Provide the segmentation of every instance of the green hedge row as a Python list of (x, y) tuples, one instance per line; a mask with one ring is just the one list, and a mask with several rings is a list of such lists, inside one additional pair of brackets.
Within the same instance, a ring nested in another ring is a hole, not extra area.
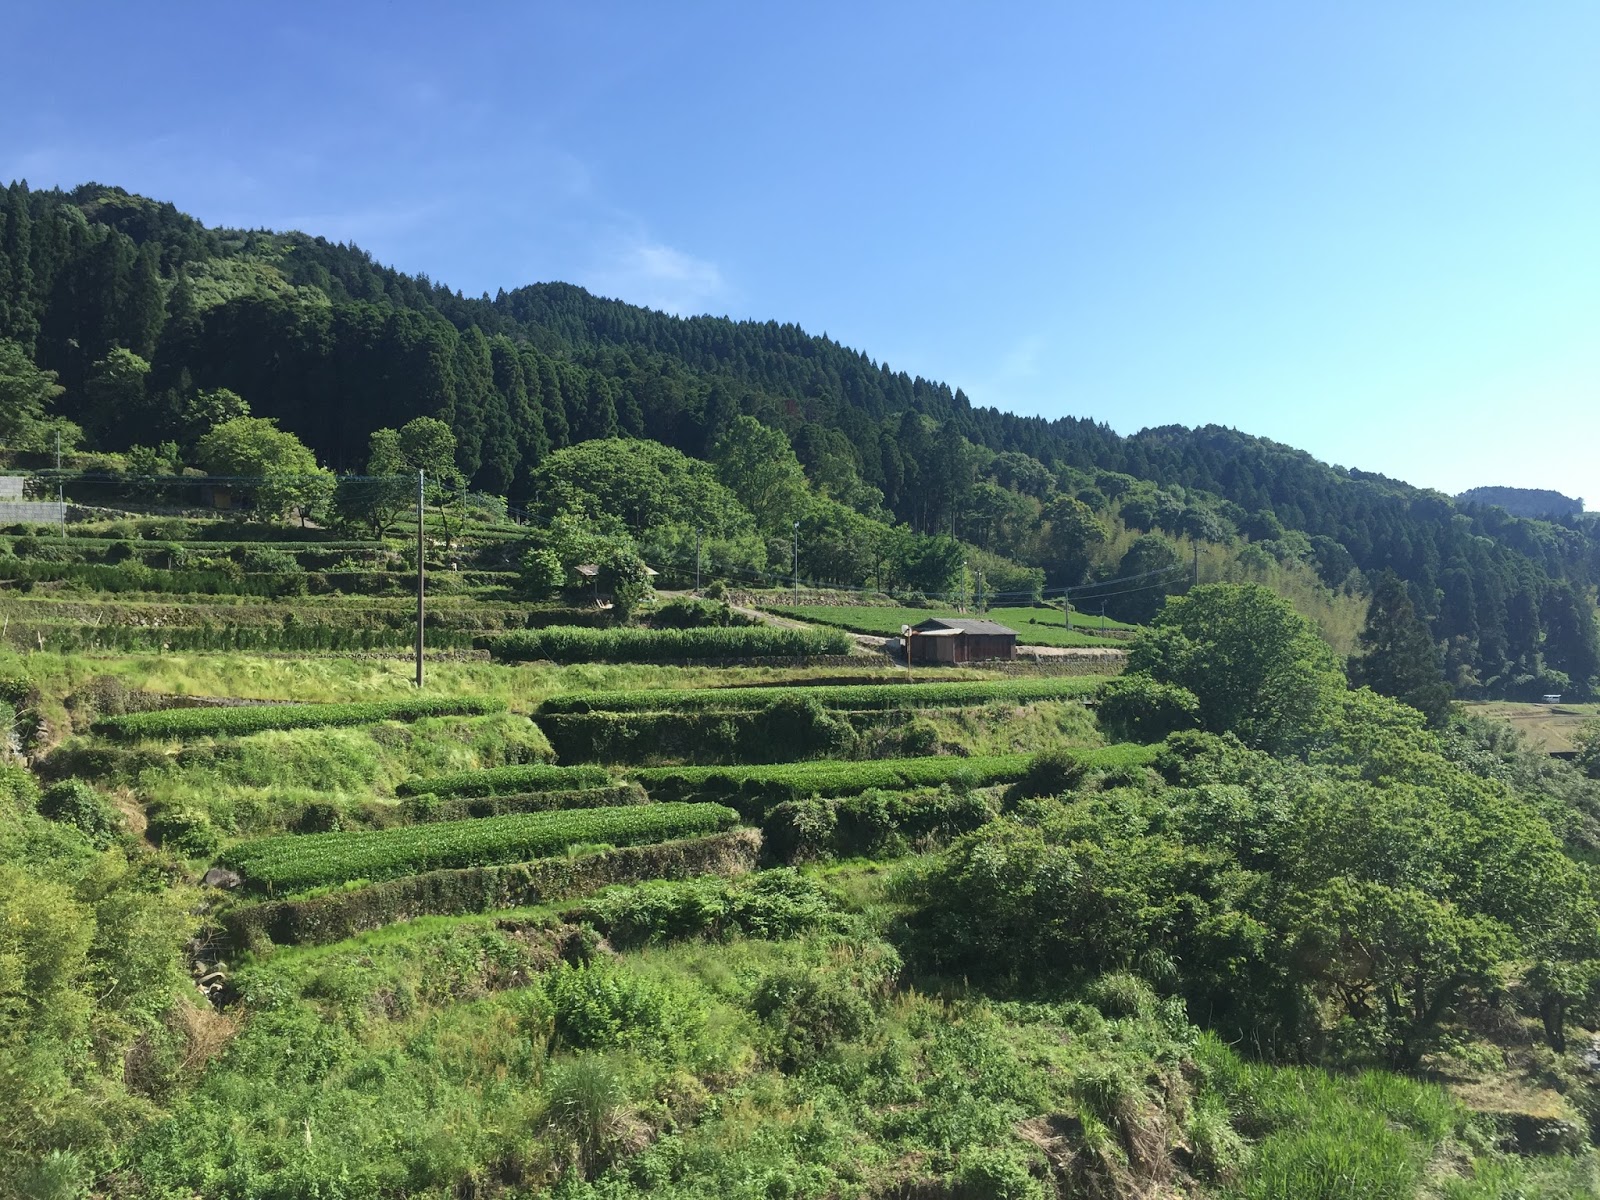
[(816, 878), (784, 867), (731, 878), (704, 875), (687, 880), (652, 880), (630, 888), (612, 888), (561, 911), (561, 920), (590, 925), (617, 949), (667, 943), (693, 938), (721, 939), (741, 934), (769, 940), (793, 937), (817, 929), (843, 931), (852, 921), (835, 896)]
[(526, 764), (457, 772), (403, 781), (396, 789), (397, 795), (404, 797), (425, 795), (479, 797), (526, 792), (569, 790), (605, 786), (614, 782), (610, 774), (603, 768), (594, 766), (557, 766), (538, 764)]
[[(971, 788), (1023, 780), (1036, 756), (1020, 753), (973, 757), (937, 756), (909, 759), (840, 762), (826, 761), (743, 767), (675, 767), (637, 768), (627, 773), (641, 782), (656, 800), (696, 799), (729, 804), (754, 817), (779, 804), (815, 795), (832, 796), (854, 795), (874, 789), (901, 791), (945, 785)], [(1071, 751), (1072, 757), (1086, 769), (1136, 769), (1153, 762), (1156, 746), (1122, 744), (1109, 747)]]
[(481, 697), (413, 698), (397, 701), (178, 708), (128, 714), (96, 721), (91, 728), (96, 734), (120, 740), (243, 735), (266, 731), (370, 724), (386, 720), (410, 721), (432, 716), (483, 715), (504, 711), (506, 704), (501, 700)]
[(739, 821), (736, 812), (716, 804), (650, 804), (637, 806), (530, 813), (372, 831), (276, 836), (245, 841), (230, 848), (218, 860), (244, 875), (246, 886), (258, 891), (294, 891), (360, 879), (375, 881), (440, 869), (454, 869), (528, 860), (552, 854), (572, 845), (601, 843), (638, 844), (723, 831)]
[(994, 818), (994, 810), (976, 793), (947, 788), (908, 794), (872, 790), (855, 796), (827, 798), (817, 797), (780, 803), (768, 814), (763, 824), (764, 850), (775, 861), (790, 863), (857, 856), (889, 857), (932, 844), (940, 844), (985, 825)]
[(853, 642), (848, 634), (837, 630), (793, 629), (763, 626), (757, 627), (706, 627), (683, 629), (591, 629), (563, 627), (519, 631), (485, 637), (479, 643), (497, 658), (510, 661), (546, 660), (563, 663), (599, 661), (665, 661), (803, 657), (847, 654)]
[(934, 683), (672, 689), (652, 689), (571, 694), (547, 698), (537, 710), (543, 715), (613, 712), (728, 711), (761, 709), (781, 699), (796, 698), (813, 700), (824, 708), (855, 711), (903, 707), (963, 707), (998, 701), (1021, 703), (1092, 696), (1110, 677), (1078, 676)]
[(831, 713), (806, 699), (790, 697), (758, 710), (725, 711), (559, 713), (536, 718), (560, 761), (619, 763), (777, 763), (824, 757), (851, 757), (858, 724), (867, 725), (905, 716), (895, 711), (855, 714)]
[(406, 821), (417, 824), (481, 818), (519, 813), (645, 804), (649, 797), (636, 781), (612, 786), (488, 796), (442, 798), (430, 793), (410, 797), (401, 805), (401, 815)]
[(684, 879), (711, 873), (734, 875), (754, 867), (760, 845), (759, 834), (751, 830), (738, 830), (714, 836), (622, 848), (574, 857), (469, 869), (435, 871), (298, 901), (271, 901), (238, 906), (224, 913), (221, 920), (235, 946), (262, 951), (272, 945), (315, 945), (338, 941), (382, 926), (423, 916), (484, 913), (584, 895), (613, 884), (635, 883), (651, 879)]

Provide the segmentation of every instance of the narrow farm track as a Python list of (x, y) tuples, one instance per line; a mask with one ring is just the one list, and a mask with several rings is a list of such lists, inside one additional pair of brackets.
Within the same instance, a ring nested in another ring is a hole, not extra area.
[[(741, 605), (729, 604), (732, 609), (763, 624), (779, 628), (802, 630), (817, 627), (811, 624)], [(853, 653), (864, 656), (875, 655), (885, 655), (895, 658), (890, 645), (895, 639), (866, 635), (847, 631), (854, 643)]]

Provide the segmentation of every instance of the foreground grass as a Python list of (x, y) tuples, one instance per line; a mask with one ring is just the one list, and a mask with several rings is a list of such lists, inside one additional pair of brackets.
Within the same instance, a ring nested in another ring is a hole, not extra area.
[[(450, 1196), (499, 1192), (604, 1200), (886, 1195), (903, 1187), (940, 1195), (1042, 1200), (1048, 1195), (1202, 1195), (1224, 1200), (1477, 1200), (1594, 1195), (1594, 1156), (1529, 1162), (1485, 1153), (1466, 1113), (1436, 1086), (1377, 1071), (1351, 1075), (1247, 1063), (1128, 975), (1103, 978), (1078, 995), (1041, 1003), (994, 997), (951, 981), (904, 982), (898, 953), (882, 939), (894, 875), (862, 864), (816, 875), (850, 927), (823, 926), (781, 937), (703, 937), (692, 922), (659, 944), (569, 967), (573, 916), (552, 907), (488, 917), (424, 919), (318, 949), (284, 951), (242, 969), (237, 982), (254, 1015), (191, 1091), (129, 1148), (127, 1164), (151, 1197)], [(632, 894), (662, 890), (651, 884), (611, 894), (612, 912)]]

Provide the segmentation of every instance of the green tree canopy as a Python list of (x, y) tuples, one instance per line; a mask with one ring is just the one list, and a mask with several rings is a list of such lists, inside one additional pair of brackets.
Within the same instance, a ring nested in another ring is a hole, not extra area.
[(1212, 584), (1195, 588), (1185, 596), (1170, 598), (1151, 629), (1136, 639), (1129, 654), (1129, 669), (1186, 689), (1198, 697), (1204, 729), (1235, 734), (1248, 746), (1279, 752), (1307, 744), (1322, 725), (1345, 681), (1329, 648), (1288, 602), (1263, 586), (1252, 584)]
[(806, 504), (809, 491), (805, 473), (785, 434), (747, 415), (736, 418), (718, 441), (712, 454), (717, 478), (754, 517), (759, 530), (768, 536), (787, 535)]
[(58, 424), (50, 422), (48, 411), (64, 390), (56, 381), (56, 372), (39, 369), (24, 348), (16, 342), (0, 339), (0, 446), (15, 450), (46, 449)]
[(611, 438), (585, 442), (552, 453), (532, 476), (540, 514), (547, 519), (564, 512), (596, 519), (615, 514), (636, 535), (661, 525), (677, 525), (719, 536), (753, 530), (753, 519), (728, 488), (718, 481), (711, 466), (658, 443), (631, 439)]
[(1438, 651), (1426, 626), (1416, 614), (1407, 586), (1393, 571), (1386, 571), (1378, 578), (1369, 607), (1366, 624), (1359, 636), (1360, 653), (1349, 660), (1348, 670), (1352, 686), (1366, 686), (1383, 695), (1390, 696), (1423, 712), (1432, 727), (1442, 727), (1450, 712), (1451, 690), (1444, 681)]
[(339, 479), (334, 499), (334, 508), (338, 518), (344, 525), (366, 529), (375, 538), (382, 538), (416, 502), (416, 484), (414, 475), (404, 457), (398, 432), (390, 427), (374, 431), (370, 440), (368, 457), (364, 476), (352, 476)]
[(304, 520), (331, 500), (336, 484), (331, 473), (319, 468), (311, 451), (294, 435), (278, 429), (275, 419), (240, 417), (218, 424), (201, 440), (196, 450), (197, 462), (210, 474), (235, 481), (250, 492), (255, 510), (262, 515), (282, 516), (293, 510)]

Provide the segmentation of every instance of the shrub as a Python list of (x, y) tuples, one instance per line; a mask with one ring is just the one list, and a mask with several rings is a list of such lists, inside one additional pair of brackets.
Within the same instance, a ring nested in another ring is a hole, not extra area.
[(291, 574), (302, 573), (302, 566), (293, 554), (278, 548), (247, 543), (242, 543), (232, 550), (231, 557), (244, 571), (254, 573)]
[(655, 713), (631, 712), (560, 713), (540, 717), (539, 724), (559, 758), (566, 761), (645, 762), (652, 760), (722, 763), (791, 761), (821, 756), (844, 757), (853, 752), (856, 736), (849, 720), (827, 712), (797, 689), (796, 696), (774, 702), (767, 709), (726, 713), (699, 710)]
[(0, 801), (17, 814), (31, 813), (37, 810), (40, 797), (38, 785), (30, 771), (20, 765), (0, 765)]
[(754, 626), (760, 623), (756, 618), (736, 611), (725, 602), (680, 596), (660, 605), (650, 614), (651, 627), (681, 629), (711, 627)]
[(680, 881), (651, 881), (631, 888), (605, 893), (563, 914), (566, 920), (588, 922), (617, 947), (657, 944), (693, 937), (723, 937), (741, 933), (768, 939), (790, 937), (814, 929), (843, 927), (843, 913), (817, 881), (785, 867), (733, 879), (710, 877)]
[(144, 738), (186, 738), (208, 736), (240, 736), (264, 731), (362, 725), (388, 720), (411, 721), (433, 716), (482, 715), (504, 711), (505, 702), (484, 697), (416, 698), (398, 701), (353, 703), (262, 705), (235, 707), (167, 709), (123, 715), (94, 722), (93, 732), (123, 741)]
[(1107, 683), (1099, 693), (1098, 720), (1108, 736), (1120, 741), (1158, 742), (1173, 733), (1197, 728), (1200, 722), (1199, 701), (1193, 693), (1177, 685), (1161, 683), (1146, 675), (1135, 674), (1122, 676)]
[(39, 804), (41, 814), (53, 820), (74, 826), (86, 835), (97, 847), (104, 848), (124, 831), (124, 822), (119, 812), (93, 787), (79, 779), (67, 779), (52, 784), (43, 791)]
[(773, 1059), (785, 1071), (796, 1071), (811, 1065), (839, 1043), (859, 1038), (870, 1026), (873, 1016), (871, 1007), (861, 993), (836, 975), (810, 968), (783, 968), (764, 977), (757, 985), (751, 1005), (770, 1029)]
[(813, 798), (779, 804), (768, 814), (763, 826), (764, 850), (777, 861), (795, 862), (834, 857), (866, 856), (885, 857), (905, 852), (914, 845), (949, 840), (987, 824), (995, 814), (977, 794), (946, 788), (931, 792), (908, 794), (872, 790), (857, 796), (833, 799)]
[(790, 629), (765, 626), (746, 628), (647, 629), (558, 627), (518, 631), (485, 637), (480, 643), (499, 659), (510, 661), (550, 660), (555, 662), (712, 660), (775, 657), (788, 658), (847, 654), (852, 644), (848, 635), (838, 630)]
[(1057, 796), (1075, 789), (1080, 786), (1089, 768), (1079, 755), (1063, 750), (1050, 750), (1033, 755), (1016, 788), (1017, 797), (1025, 798)]
[(1055, 1193), (1031, 1175), (1026, 1157), (1017, 1149), (973, 1146), (961, 1152), (953, 1180), (952, 1200), (1042, 1200)]
[(564, 963), (546, 979), (544, 991), (551, 1004), (555, 1036), (565, 1045), (581, 1049), (616, 1049), (662, 1050), (679, 1046), (697, 1016), (684, 1001), (665, 986), (602, 959), (576, 966)]
[(690, 804), (649, 805), (522, 814), (384, 830), (277, 836), (246, 841), (229, 848), (219, 861), (241, 872), (252, 889), (293, 891), (356, 879), (378, 880), (427, 871), (521, 861), (560, 851), (574, 844), (637, 844), (721, 831), (737, 823), (737, 813), (718, 805)]
[(180, 805), (161, 805), (152, 815), (147, 828), (148, 835), (159, 845), (191, 858), (204, 858), (214, 855), (222, 843), (222, 836), (205, 813)]
[(565, 572), (559, 556), (553, 551), (546, 549), (531, 549), (520, 560), (520, 588), (525, 596), (533, 600), (545, 600), (556, 594), (561, 588), (565, 580)]

